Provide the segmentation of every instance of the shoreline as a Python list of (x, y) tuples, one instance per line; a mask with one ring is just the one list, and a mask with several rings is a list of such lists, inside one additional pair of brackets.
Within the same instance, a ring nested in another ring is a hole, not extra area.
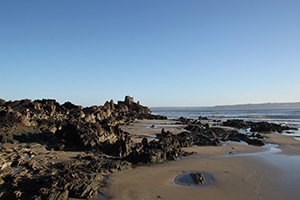
[[(113, 100), (107, 102), (102, 106), (84, 107), (67, 102), (61, 105), (54, 100), (37, 100), (3, 101), (0, 107), (1, 120), (0, 127), (0, 169), (0, 198), (7, 199), (29, 199), (34, 198), (49, 199), (94, 199), (99, 193), (99, 189), (103, 196), (110, 196), (116, 199), (184, 199), (187, 195), (191, 200), (200, 195), (208, 199), (222, 198), (239, 199), (245, 194), (254, 196), (258, 199), (265, 195), (269, 199), (274, 199), (274, 195), (268, 194), (270, 190), (281, 191), (278, 182), (283, 182), (292, 189), (290, 193), (297, 192), (293, 185), (299, 185), (298, 170), (283, 163), (291, 163), (296, 166), (300, 165), (293, 160), (299, 153), (299, 143), (289, 138), (262, 134), (266, 132), (281, 132), (295, 129), (291, 127), (267, 122), (253, 122), (238, 120), (232, 120), (222, 121), (201, 117), (197, 120), (182, 117), (177, 120), (168, 120), (163, 116), (152, 115), (150, 109), (135, 102), (132, 97), (126, 96), (124, 100), (115, 104)], [(196, 172), (192, 176), (202, 184), (203, 191), (193, 189), (189, 187), (184, 188), (174, 183), (173, 179), (179, 174), (188, 171)], [(274, 154), (279, 150), (277, 146), (264, 145), (266, 141), (278, 143), (284, 150), (285, 154)], [(215, 181), (207, 186), (202, 174), (210, 175)], [(275, 161), (267, 162), (260, 158), (268, 159), (273, 157)], [(285, 174), (287, 168), (291, 173)], [(27, 187), (30, 185), (37, 185), (37, 187)], [(286, 194), (287, 189), (280, 194)], [(276, 166), (279, 162), (284, 164)], [(282, 176), (282, 180), (277, 179)]]
[[(179, 199), (194, 200), (198, 195), (205, 199), (250, 199), (262, 199), (266, 200), (281, 199), (292, 199), (296, 196), (300, 196), (300, 192), (290, 190), (278, 184), (286, 172), (285, 169), (263, 158), (264, 154), (267, 156), (292, 156), (299, 155), (300, 149), (300, 142), (289, 136), (274, 134), (266, 134), (265, 142), (279, 145), (276, 147), (282, 151), (275, 153), (268, 153), (269, 147), (265, 146), (259, 147), (241, 144), (230, 144), (216, 147), (212, 146), (194, 147), (184, 148), (183, 150), (189, 152), (196, 152), (196, 154), (176, 161), (171, 161), (166, 163), (147, 166), (140, 166), (113, 174), (109, 177), (107, 187), (102, 191), (112, 199), (128, 200), (141, 199)], [(175, 185), (173, 177), (185, 171), (199, 171), (208, 172), (212, 174), (216, 181), (213, 185), (197, 188)], [(137, 129), (132, 128), (136, 134), (142, 133), (138, 129), (145, 126), (145, 122), (137, 122)], [(146, 133), (151, 134), (159, 130), (151, 129)], [(297, 179), (295, 185), (297, 185), (300, 181)]]

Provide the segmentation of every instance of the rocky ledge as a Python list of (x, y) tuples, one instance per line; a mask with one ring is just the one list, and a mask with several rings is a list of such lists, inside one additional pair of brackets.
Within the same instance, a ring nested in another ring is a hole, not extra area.
[[(263, 146), (263, 135), (256, 133), (249, 135), (239, 133), (237, 129), (226, 129), (218, 127), (212, 127), (208, 124), (202, 124), (202, 118), (196, 120), (180, 118), (178, 123), (184, 124), (185, 130), (178, 134), (163, 130), (156, 135), (156, 139), (149, 141), (144, 137), (141, 142), (133, 142), (130, 133), (122, 130), (122, 125), (131, 123), (138, 119), (168, 119), (164, 117), (151, 114), (150, 109), (135, 102), (132, 97), (126, 96), (124, 101), (120, 101), (116, 104), (112, 100), (107, 102), (102, 106), (83, 107), (67, 102), (61, 105), (54, 100), (32, 100), (9, 101), (0, 100), (0, 199), (49, 199), (53, 200), (73, 198), (82, 199), (94, 199), (102, 186), (106, 176), (117, 171), (129, 168), (133, 165), (149, 163), (160, 163), (189, 155), (181, 149), (185, 147), (197, 146), (220, 145), (225, 141), (244, 141), (249, 144)], [(239, 128), (251, 127), (254, 132), (260, 132), (262, 126), (255, 124), (233, 121), (226, 121), (223, 125)], [(262, 127), (275, 127), (274, 125), (268, 123)], [(281, 129), (276, 127), (276, 132)]]
[(128, 124), (137, 119), (166, 119), (166, 117), (152, 115), (149, 108), (141, 105), (131, 97), (126, 96), (124, 101), (119, 101), (116, 105), (112, 100), (107, 102), (102, 106), (83, 107), (67, 102), (61, 105), (54, 100), (38, 100), (32, 101), (27, 99), (16, 101), (0, 101), (0, 180), (0, 199), (65, 199), (70, 198), (91, 199), (95, 198), (99, 189), (104, 176), (123, 169), (131, 167), (131, 163), (124, 159), (131, 151), (131, 141), (129, 133), (122, 131), (121, 125)]

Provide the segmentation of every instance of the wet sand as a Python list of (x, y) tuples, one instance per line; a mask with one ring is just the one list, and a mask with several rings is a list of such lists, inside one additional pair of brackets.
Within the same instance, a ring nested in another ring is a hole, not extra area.
[(177, 134), (183, 131), (184, 125), (175, 125), (176, 121), (172, 120), (139, 120), (134, 123), (126, 126), (123, 126), (122, 129), (130, 133), (134, 142), (140, 142), (142, 139), (142, 137), (147, 137), (149, 141), (153, 140), (155, 136), (155, 134), (160, 134), (162, 129), (163, 129), (164, 127), (165, 131), (169, 131), (173, 133), (173, 134)]
[[(151, 200), (155, 199), (190, 200), (200, 199), (245, 200), (269, 200), (284, 199), (295, 200), (299, 198), (300, 192), (297, 187), (300, 183), (300, 169), (297, 168), (300, 166), (300, 142), (291, 137), (276, 134), (268, 135), (266, 141), (274, 144), (278, 144), (278, 146), (257, 147), (234, 143), (227, 143), (219, 147), (194, 147), (184, 149), (187, 151), (192, 151), (198, 153), (193, 156), (176, 161), (155, 165), (143, 166), (113, 174), (108, 181), (108, 185), (103, 192), (112, 199), (123, 200)], [(174, 178), (179, 174), (186, 171), (202, 171), (212, 174), (215, 180), (214, 184), (203, 187), (194, 187), (178, 185), (174, 183)], [(129, 127), (127, 131), (139, 135), (151, 134), (159, 133), (161, 128), (158, 124), (166, 122), (145, 121), (141, 121)], [(146, 128), (150, 125), (154, 124), (158, 128)], [(167, 130), (174, 129), (173, 125), (170, 127), (163, 127)], [(182, 127), (175, 127), (179, 133)]]
[(280, 148), (283, 152), (282, 152), (283, 154), (296, 155), (300, 155), (300, 141), (295, 139), (293, 136), (282, 135), (278, 134), (272, 134), (268, 135), (264, 135), (266, 136), (265, 142), (270, 143), (278, 144)]

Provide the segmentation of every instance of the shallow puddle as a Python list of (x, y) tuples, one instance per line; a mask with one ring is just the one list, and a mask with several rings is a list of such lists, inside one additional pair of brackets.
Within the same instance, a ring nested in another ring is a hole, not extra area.
[[(184, 172), (178, 175), (174, 178), (174, 183), (178, 185), (185, 186), (193, 186), (202, 187), (212, 185), (215, 181), (213, 177), (210, 173), (206, 172), (188, 171), (190, 172)], [(201, 179), (200, 181), (198, 180)]]

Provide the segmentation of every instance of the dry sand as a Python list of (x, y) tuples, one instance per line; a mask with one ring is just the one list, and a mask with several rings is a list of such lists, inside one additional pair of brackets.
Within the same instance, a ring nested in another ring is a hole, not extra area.
[[(263, 159), (259, 156), (252, 156), (262, 154), (269, 148), (265, 147), (258, 147), (229, 143), (224, 146), (218, 147), (194, 147), (184, 149), (187, 151), (194, 151), (198, 153), (195, 156), (176, 161), (155, 165), (143, 166), (113, 174), (108, 181), (108, 185), (103, 192), (112, 199), (121, 200), (148, 200), (159, 199), (182, 200), (190, 200), (203, 199), (212, 200), (216, 199), (229, 200), (273, 200), (280, 199), (297, 200), (300, 196), (300, 191), (296, 189), (291, 190), (279, 183), (284, 179), (285, 172), (282, 169)], [(175, 176), (186, 171), (198, 171), (211, 173), (215, 180), (215, 184), (205, 187), (193, 187), (176, 185), (173, 180)], [(287, 154), (300, 155), (300, 142), (295, 140), (291, 137), (274, 134), (275, 135), (268, 135), (267, 142), (277, 143), (282, 150), (281, 154)], [(138, 121), (140, 122), (125, 128), (129, 132), (138, 135), (151, 135), (160, 132), (160, 124), (170, 123), (170, 121)], [(177, 129), (179, 133), (182, 127), (168, 126), (162, 126), (167, 130)], [(157, 127), (153, 129), (146, 128), (153, 124)], [(298, 177), (295, 181), (299, 184)]]

